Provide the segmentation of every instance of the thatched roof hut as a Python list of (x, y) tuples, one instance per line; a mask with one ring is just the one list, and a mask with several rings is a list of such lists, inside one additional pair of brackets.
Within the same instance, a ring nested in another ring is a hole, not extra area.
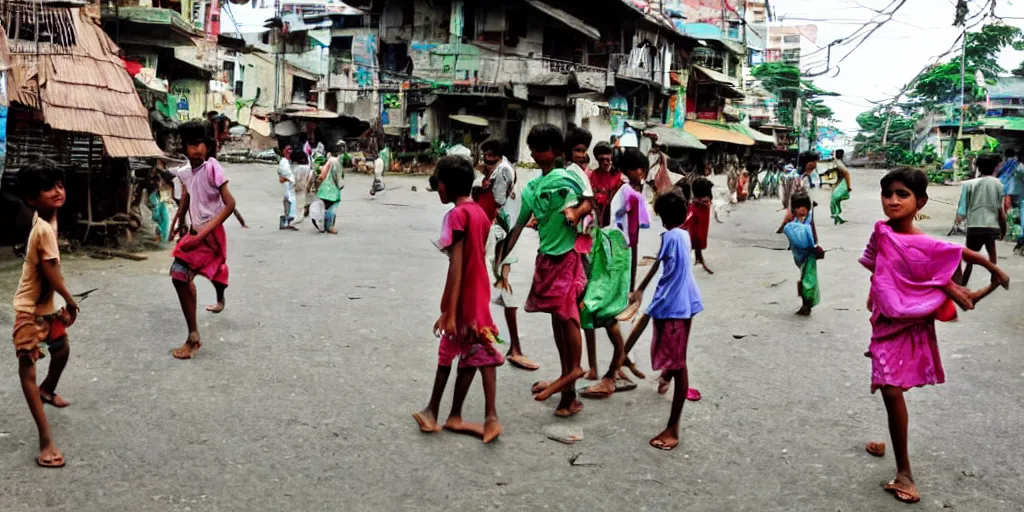
[(6, 41), (9, 63), (7, 91), (10, 101), (42, 112), (43, 121), (55, 130), (92, 134), (100, 136), (106, 156), (117, 158), (158, 156), (163, 154), (153, 140), (148, 112), (139, 99), (132, 79), (123, 65), (117, 45), (105, 34), (99, 23), (99, 9), (96, 4), (72, 8), (48, 7), (39, 3), (9, 1), (2, 16), (9, 27), (16, 23), (20, 27), (14, 32), (19, 38)]

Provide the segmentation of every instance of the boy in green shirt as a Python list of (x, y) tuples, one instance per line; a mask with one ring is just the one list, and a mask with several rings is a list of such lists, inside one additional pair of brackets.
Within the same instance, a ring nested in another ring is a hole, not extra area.
[(586, 286), (586, 277), (581, 256), (576, 249), (577, 234), (576, 225), (590, 212), (592, 205), (586, 194), (588, 187), (579, 173), (554, 168), (555, 159), (561, 155), (564, 142), (562, 131), (549, 123), (532, 127), (527, 139), (533, 158), (540, 168), (543, 175), (527, 184), (521, 196), (522, 206), (516, 224), (507, 242), (505, 254), (512, 251), (526, 225), (535, 217), (540, 240), (534, 278), (525, 306), (525, 311), (549, 313), (552, 318), (553, 335), (561, 363), (561, 376), (553, 382), (538, 382), (533, 385), (536, 400), (543, 401), (555, 393), (561, 392), (561, 400), (554, 414), (561, 417), (573, 416), (582, 410), (583, 404), (576, 398), (575, 383), (585, 373), (580, 366), (582, 351), (579, 303)]

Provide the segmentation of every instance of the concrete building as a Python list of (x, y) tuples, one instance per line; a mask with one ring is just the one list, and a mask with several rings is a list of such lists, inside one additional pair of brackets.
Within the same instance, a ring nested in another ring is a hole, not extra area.
[(806, 67), (807, 63), (802, 61), (805, 56), (817, 49), (816, 43), (817, 39), (817, 25), (777, 25), (773, 24), (768, 26), (768, 38), (766, 46), (765, 62), (783, 62), (796, 65), (802, 68)]

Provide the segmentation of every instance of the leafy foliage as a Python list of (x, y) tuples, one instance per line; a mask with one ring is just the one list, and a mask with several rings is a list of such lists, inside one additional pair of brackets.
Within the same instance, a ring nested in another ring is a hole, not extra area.
[[(752, 70), (751, 74), (760, 81), (765, 90), (777, 97), (779, 101), (776, 111), (780, 123), (786, 126), (796, 126), (794, 116), (797, 99), (805, 99), (803, 114), (808, 115), (814, 120), (819, 119), (831, 119), (834, 114), (830, 108), (814, 98), (824, 96), (838, 96), (838, 93), (822, 90), (811, 81), (803, 78), (797, 66), (781, 62), (770, 62), (759, 65)], [(800, 120), (800, 126), (805, 125), (804, 121)]]
[[(967, 34), (965, 73), (969, 94), (976, 98), (984, 96), (984, 90), (975, 85), (973, 78), (977, 71), (981, 71), (984, 76), (990, 79), (1007, 71), (998, 64), (998, 54), (1004, 48), (1010, 45), (1024, 49), (1024, 36), (1019, 28), (1002, 24), (985, 26), (981, 31)], [(949, 102), (960, 95), (961, 85), (960, 69), (962, 56), (958, 56), (947, 62), (935, 66), (918, 76), (909, 95), (913, 99), (930, 104)]]

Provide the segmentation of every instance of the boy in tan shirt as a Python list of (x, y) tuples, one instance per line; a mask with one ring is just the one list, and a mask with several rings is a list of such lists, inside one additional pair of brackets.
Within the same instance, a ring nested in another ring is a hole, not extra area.
[[(60, 258), (57, 240), (57, 213), (67, 200), (61, 174), (54, 162), (45, 159), (22, 168), (17, 174), (19, 186), (25, 204), (36, 211), (28, 241), (26, 256), (19, 285), (14, 300), (15, 317), (13, 340), (19, 362), (19, 373), (24, 394), (39, 433), (40, 453), (35, 462), (42, 467), (58, 468), (65, 466), (65, 458), (53, 441), (42, 404), (65, 407), (71, 404), (54, 392), (69, 356), (66, 328), (75, 321), (79, 308), (65, 284), (60, 265)], [(44, 356), (47, 348), (51, 357), (49, 373), (41, 385), (37, 385), (35, 362)], [(65, 298), (66, 306), (58, 311), (54, 308), (54, 292)]]

